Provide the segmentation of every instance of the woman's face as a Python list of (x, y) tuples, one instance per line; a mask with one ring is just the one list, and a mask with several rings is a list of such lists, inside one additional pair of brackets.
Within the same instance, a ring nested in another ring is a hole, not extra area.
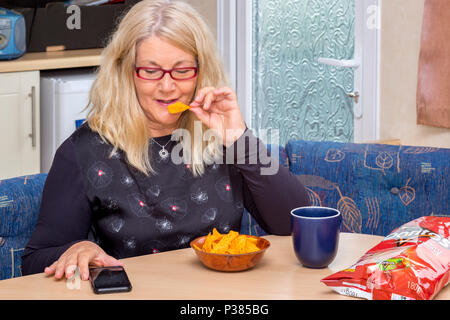
[[(178, 119), (182, 113), (172, 114), (168, 113), (168, 105), (178, 101), (188, 105), (192, 99), (196, 86), (197, 77), (187, 80), (174, 80), (167, 72), (161, 80), (146, 80), (139, 78), (134, 72), (134, 80), (137, 96), (140, 104), (149, 120), (150, 132), (153, 137), (171, 134), (176, 129)], [(195, 56), (174, 46), (166, 40), (153, 36), (141, 42), (137, 48), (136, 61), (136, 67), (159, 68), (167, 70), (174, 68), (197, 67)]]

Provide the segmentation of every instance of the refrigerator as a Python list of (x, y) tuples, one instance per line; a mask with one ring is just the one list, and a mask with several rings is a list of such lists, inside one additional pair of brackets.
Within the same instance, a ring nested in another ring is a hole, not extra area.
[(86, 119), (87, 112), (86, 108), (89, 100), (89, 92), (95, 77), (95, 71), (91, 68), (80, 68), (78, 69), (66, 69), (42, 72), (40, 80), (40, 108), (41, 114), (40, 118), (41, 140), (41, 172), (47, 173), (51, 167), (55, 153), (59, 147)]

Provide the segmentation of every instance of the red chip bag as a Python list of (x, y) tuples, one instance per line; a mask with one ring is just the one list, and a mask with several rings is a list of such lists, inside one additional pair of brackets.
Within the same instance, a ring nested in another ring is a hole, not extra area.
[(377, 245), (368, 251), (352, 266), (322, 279), (322, 282), (340, 294), (372, 300), (428, 300), (433, 299), (444, 286), (448, 284), (450, 275), (450, 217), (426, 216), (411, 221), (394, 230)]

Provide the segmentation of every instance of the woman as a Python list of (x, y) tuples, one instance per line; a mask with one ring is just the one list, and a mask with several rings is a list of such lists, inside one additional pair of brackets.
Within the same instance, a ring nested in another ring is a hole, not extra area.
[[(144, 0), (135, 5), (124, 17), (103, 53), (103, 59), (90, 94), (90, 110), (86, 123), (61, 145), (56, 154), (44, 188), (40, 214), (33, 234), (24, 252), (22, 266), (24, 274), (44, 272), (58, 279), (72, 276), (77, 265), (83, 280), (89, 279), (88, 266), (122, 265), (121, 258), (187, 247), (193, 238), (206, 234), (216, 227), (220, 231), (239, 230), (244, 206), (267, 232), (282, 235), (290, 234), (290, 209), (309, 204), (303, 187), (289, 171), (277, 163), (277, 174), (262, 176), (261, 171), (265, 166), (259, 161), (253, 164), (241, 164), (256, 154), (247, 146), (243, 152), (232, 153), (245, 138), (252, 144), (258, 144), (259, 151), (268, 152), (245, 126), (234, 92), (227, 85), (227, 80), (211, 35), (197, 13), (186, 3)], [(192, 106), (189, 110), (176, 114), (169, 113), (167, 106), (177, 101)], [(214, 138), (204, 142), (204, 132), (212, 129)], [(176, 153), (183, 159), (192, 160), (176, 164)], [(223, 163), (230, 153), (234, 164)], [(176, 146), (181, 146), (181, 152), (175, 152)]]

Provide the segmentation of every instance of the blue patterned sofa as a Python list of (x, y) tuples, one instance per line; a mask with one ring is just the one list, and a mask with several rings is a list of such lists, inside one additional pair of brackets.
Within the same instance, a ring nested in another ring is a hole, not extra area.
[(42, 191), (47, 174), (39, 174), (37, 175), (20, 177), (4, 180), (0, 180), (0, 280), (3, 279), (21, 276), (21, 257), (24, 249), (33, 231), (38, 216)]
[[(296, 175), (306, 188), (312, 205), (333, 207), (341, 211), (343, 218), (342, 231), (386, 236), (397, 227), (420, 216), (435, 215), (443, 215), (450, 216), (450, 149), (426, 147), (404, 146), (380, 144), (367, 144), (303, 141), (297, 140), (288, 142), (285, 147), (278, 147), (280, 162)], [(256, 235), (265, 235), (266, 233), (246, 211), (240, 232)]]
[[(343, 218), (342, 231), (382, 235), (386, 235), (401, 224), (423, 215), (450, 215), (450, 149), (369, 144), (299, 141), (291, 141), (285, 147), (273, 146), (268, 148), (278, 152), (280, 162), (291, 170), (306, 187), (312, 205), (336, 207), (342, 212)], [(0, 180), (0, 280), (21, 275), (20, 266), (22, 253), (32, 233), (38, 215), (42, 191), (46, 174)], [(262, 235), (267, 234), (246, 211), (243, 218), (240, 232), (245, 234)]]

